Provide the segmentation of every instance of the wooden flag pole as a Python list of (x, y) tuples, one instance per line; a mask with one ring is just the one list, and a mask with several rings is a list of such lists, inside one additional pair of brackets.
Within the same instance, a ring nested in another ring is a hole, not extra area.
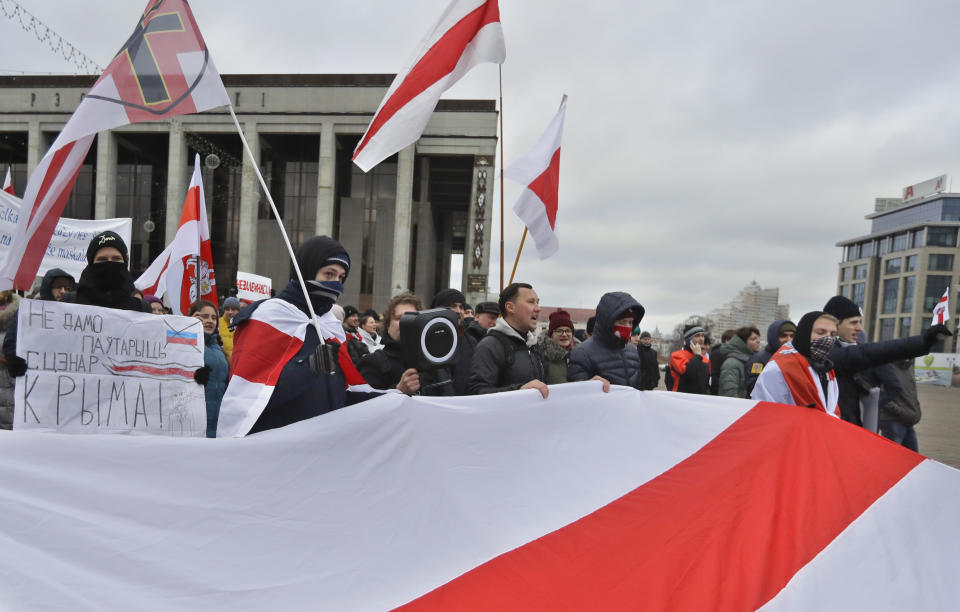
[(499, 84), (499, 91), (500, 111), (499, 115), (500, 125), (500, 226), (500, 290), (502, 293), (504, 286), (504, 182), (504, 167), (505, 161), (504, 154), (503, 101), (502, 70), (502, 64), (498, 64)]
[(519, 258), (523, 248), (526, 236), (528, 232), (528, 228), (525, 226), (522, 236), (521, 240), (516, 257), (510, 277), (509, 284), (513, 283), (515, 272), (518, 264)]

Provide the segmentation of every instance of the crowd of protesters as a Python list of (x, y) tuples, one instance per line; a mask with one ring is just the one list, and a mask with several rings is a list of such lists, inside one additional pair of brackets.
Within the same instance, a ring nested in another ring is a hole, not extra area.
[[(504, 288), (497, 301), (469, 305), (462, 291), (448, 287), (429, 297), (402, 292), (386, 303), (383, 313), (337, 304), (350, 270), (350, 256), (336, 240), (320, 235), (299, 246), (295, 259), (307, 283), (307, 296), (295, 279), (273, 298), (250, 304), (229, 296), (220, 307), (209, 301), (197, 301), (187, 314), (200, 320), (204, 335), (204, 365), (193, 376), (205, 389), (208, 437), (217, 437), (220, 408), (244, 410), (244, 396), (230, 387), (232, 371), (260, 366), (274, 338), (264, 337), (248, 322), (286, 316), (307, 322), (311, 308), (321, 323), (307, 328), (302, 347), (282, 364), (268, 401), (243, 434), (276, 428), (389, 392), (428, 395), (473, 395), (534, 388), (547, 398), (550, 385), (584, 380), (599, 380), (606, 391), (611, 383), (648, 391), (660, 386), (660, 369), (650, 333), (640, 330), (645, 308), (627, 292), (604, 293), (584, 331), (576, 329), (569, 313), (561, 309), (550, 314), (545, 332), (537, 336), (541, 310), (537, 293), (530, 283), (514, 283)], [(876, 406), (881, 434), (917, 451), (915, 425), (921, 418), (911, 360), (926, 353), (949, 332), (944, 325), (933, 325), (922, 335), (884, 342), (866, 343), (860, 308), (846, 297), (834, 296), (821, 311), (806, 313), (798, 322), (775, 320), (763, 335), (755, 325), (726, 331), (712, 348), (705, 328), (691, 324), (683, 330), (682, 347), (670, 355), (663, 381), (668, 391), (752, 399), (805, 406), (862, 426), (871, 389), (880, 389)], [(106, 232), (94, 237), (87, 250), (88, 264), (77, 281), (60, 269), (48, 270), (32, 298), (170, 315), (161, 298), (136, 291), (129, 272), (127, 248), (118, 234)], [(405, 360), (399, 322), (405, 314), (424, 310), (424, 304), (452, 311), (458, 323), (456, 351), (445, 368), (419, 371)], [(14, 380), (26, 372), (26, 363), (17, 354), (17, 293), (0, 291), (0, 330), (5, 368), (0, 369), (0, 427), (11, 427)]]

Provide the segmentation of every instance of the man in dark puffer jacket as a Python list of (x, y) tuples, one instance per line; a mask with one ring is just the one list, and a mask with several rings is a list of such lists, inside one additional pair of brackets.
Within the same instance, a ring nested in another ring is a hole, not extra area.
[(572, 350), (567, 373), (568, 381), (584, 381), (596, 376), (603, 377), (612, 383), (642, 389), (641, 363), (637, 350), (628, 342), (634, 326), (638, 324), (644, 315), (645, 309), (631, 296), (623, 291), (603, 294), (597, 307), (596, 324), (593, 336)]

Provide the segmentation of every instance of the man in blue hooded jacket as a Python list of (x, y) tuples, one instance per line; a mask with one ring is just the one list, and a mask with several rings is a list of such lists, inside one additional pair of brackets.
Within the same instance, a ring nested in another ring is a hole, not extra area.
[(792, 340), (796, 331), (796, 325), (788, 319), (779, 319), (770, 324), (767, 331), (767, 345), (751, 357), (744, 366), (745, 370), (746, 397), (750, 397), (757, 380), (764, 367), (773, 355), (784, 344)]
[(596, 376), (604, 378), (613, 384), (631, 386), (637, 389), (643, 389), (643, 379), (641, 373), (641, 364), (638, 352), (629, 342), (633, 329), (644, 316), (645, 310), (632, 296), (624, 292), (611, 292), (603, 295), (598, 304), (596, 312), (596, 323), (593, 335), (584, 342), (572, 349), (567, 372), (568, 381), (584, 381)]

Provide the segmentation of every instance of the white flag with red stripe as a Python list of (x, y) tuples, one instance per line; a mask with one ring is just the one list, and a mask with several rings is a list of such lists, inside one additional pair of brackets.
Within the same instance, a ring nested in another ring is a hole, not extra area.
[(505, 169), (505, 176), (525, 186), (513, 209), (527, 227), (535, 243), (540, 259), (544, 259), (555, 253), (558, 247), (557, 224), (559, 182), (559, 168), (562, 136), (566, 110), (567, 96), (563, 95), (559, 110), (532, 149)]
[(950, 610), (960, 601), (960, 582), (954, 577), (960, 541), (960, 473), (822, 412), (795, 406), (614, 387), (608, 395), (588, 382), (553, 386), (546, 401), (535, 390), (457, 398), (388, 395), (283, 428), (235, 440), (201, 440), (134, 437), (60, 436), (0, 431), (0, 464), (3, 468), (0, 562), (0, 607), (13, 609), (118, 610), (135, 600), (138, 610), (534, 610)]
[(943, 324), (950, 319), (949, 298), (949, 285), (943, 295), (934, 307), (933, 310), (933, 315), (932, 319), (934, 324)]
[[(310, 319), (295, 306), (283, 299), (269, 299), (260, 304), (252, 314), (235, 332), (233, 352), (231, 358), (229, 383), (221, 403), (216, 437), (243, 437), (250, 431), (263, 411), (273, 393), (282, 369), (302, 348)], [(335, 338), (341, 343), (347, 341), (343, 327), (330, 311), (317, 318), (323, 338)], [(359, 390), (373, 391), (368, 387)]]
[(505, 58), (505, 47), (497, 0), (453, 0), (420, 44), (412, 59), (402, 71), (398, 73), (354, 152), (353, 161), (365, 172), (385, 159), (417, 140), (421, 135), (443, 92), (452, 86), (474, 66), (485, 62), (502, 64)]
[(12, 182), (11, 171), (8, 165), (2, 189), (6, 193), (16, 196), (16, 194)]
[(160, 297), (166, 292), (171, 309), (176, 314), (186, 315), (191, 305), (201, 299), (218, 304), (209, 228), (207, 217), (199, 154), (195, 158), (195, 167), (176, 234), (173, 240), (136, 281), (135, 285), (146, 294)]
[(84, 98), (28, 180), (23, 199), (25, 207), (11, 245), (11, 255), (0, 273), (0, 290), (13, 287), (25, 289), (31, 286), (53, 231), (72, 189), (87, 153), (97, 133), (140, 121), (159, 120), (230, 104), (229, 99), (188, 5), (184, 0), (150, 0), (130, 37)]

